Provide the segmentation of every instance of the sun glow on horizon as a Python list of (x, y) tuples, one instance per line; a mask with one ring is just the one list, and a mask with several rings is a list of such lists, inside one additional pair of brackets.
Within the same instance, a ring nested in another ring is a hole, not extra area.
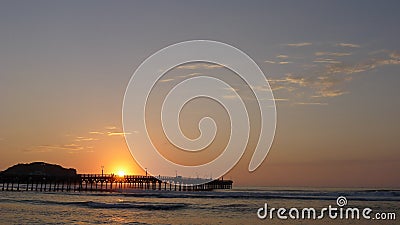
[(118, 176), (120, 177), (124, 177), (126, 175), (125, 171), (119, 170), (117, 173)]

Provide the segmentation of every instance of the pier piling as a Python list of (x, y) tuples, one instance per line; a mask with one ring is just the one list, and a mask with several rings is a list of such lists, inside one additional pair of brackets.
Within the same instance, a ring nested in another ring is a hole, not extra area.
[(38, 175), (13, 176), (7, 175), (0, 175), (1, 191), (27, 191), (50, 192), (55, 192), (62, 191), (72, 192), (88, 191), (92, 192), (105, 191), (114, 191), (126, 189), (134, 189), (166, 191), (207, 191), (217, 189), (232, 189), (232, 180), (211, 180), (204, 184), (194, 185), (186, 183), (184, 178), (178, 177), (159, 177), (135, 175), (117, 176), (113, 174), (79, 174), (75, 176), (57, 177)]

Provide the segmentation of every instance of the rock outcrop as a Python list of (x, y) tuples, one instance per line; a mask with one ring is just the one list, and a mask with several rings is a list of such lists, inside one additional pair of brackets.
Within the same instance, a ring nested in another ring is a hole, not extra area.
[(32, 162), (34, 163), (24, 164), (18, 164), (11, 167), (2, 172), (0, 172), (0, 175), (13, 176), (41, 176), (62, 177), (72, 177), (77, 175), (76, 169), (70, 168), (63, 168), (62, 166), (54, 164), (50, 164), (42, 162)]

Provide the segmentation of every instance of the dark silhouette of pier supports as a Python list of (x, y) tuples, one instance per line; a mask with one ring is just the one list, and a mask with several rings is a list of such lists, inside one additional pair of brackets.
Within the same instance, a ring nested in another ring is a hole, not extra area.
[(151, 176), (131, 175), (127, 175), (122, 177), (111, 174), (79, 174), (75, 176), (56, 176), (30, 175), (20, 176), (0, 175), (0, 179), (1, 191), (29, 191), (50, 192), (93, 191), (91, 192), (106, 191), (119, 191), (125, 189), (157, 190), (160, 191), (208, 191), (216, 189), (231, 189), (233, 181), (229, 180), (218, 180), (208, 181), (207, 183), (195, 185), (185, 183), (184, 179), (180, 177), (172, 177), (170, 182), (166, 182), (156, 177)]

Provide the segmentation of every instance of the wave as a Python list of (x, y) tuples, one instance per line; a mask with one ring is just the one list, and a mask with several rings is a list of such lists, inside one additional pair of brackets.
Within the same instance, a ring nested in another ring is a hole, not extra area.
[[(334, 190), (336, 191), (328, 190), (251, 190), (253, 191), (245, 190), (212, 191), (192, 192), (165, 191), (149, 190), (126, 189), (122, 192), (106, 192), (96, 193), (80, 192), (58, 193), (47, 193), (50, 194), (72, 195), (93, 196), (119, 196), (129, 198), (170, 198), (183, 199), (187, 198), (202, 199), (255, 199), (259, 200), (280, 199), (307, 200), (336, 200), (337, 197), (344, 196), (350, 200), (357, 201), (400, 201), (400, 190)], [(83, 204), (77, 203), (87, 207), (122, 208), (146, 208), (155, 210), (165, 208), (179, 209), (188, 206), (186, 205), (161, 205), (153, 204), (149, 206), (142, 203), (134, 202), (121, 202), (116, 204), (112, 203), (97, 204), (92, 202), (87, 202)], [(73, 203), (65, 203), (69, 205)]]
[(227, 198), (238, 199), (287, 199), (310, 200), (334, 200), (340, 196), (344, 196), (352, 200), (361, 201), (400, 201), (400, 191), (396, 190), (378, 190), (342, 191), (310, 191), (312, 190), (302, 191), (298, 190), (292, 191), (236, 191), (231, 190), (231, 191), (201, 192), (180, 192), (146, 191), (141, 192), (135, 191), (131, 193), (127, 192), (115, 194), (127, 197), (136, 197), (159, 198), (219, 198), (223, 199)]
[(233, 203), (234, 204), (229, 204), (219, 205), (219, 207), (228, 208), (235, 208), (246, 207), (249, 205), (245, 204)]
[(187, 204), (183, 203), (106, 203), (87, 201), (89, 202), (83, 202), (83, 205), (92, 208), (100, 208), (104, 209), (117, 208), (128, 208), (148, 210), (176, 210), (184, 208), (188, 207), (187, 206)]
[(89, 201), (65, 202), (45, 200), (26, 200), (2, 199), (2, 202), (13, 202), (30, 204), (45, 205), (62, 205), (77, 206), (90, 208), (101, 209), (131, 209), (154, 210), (177, 210), (188, 207), (189, 205), (185, 203), (160, 203), (138, 202), (123, 202), (111, 203), (103, 202)]

